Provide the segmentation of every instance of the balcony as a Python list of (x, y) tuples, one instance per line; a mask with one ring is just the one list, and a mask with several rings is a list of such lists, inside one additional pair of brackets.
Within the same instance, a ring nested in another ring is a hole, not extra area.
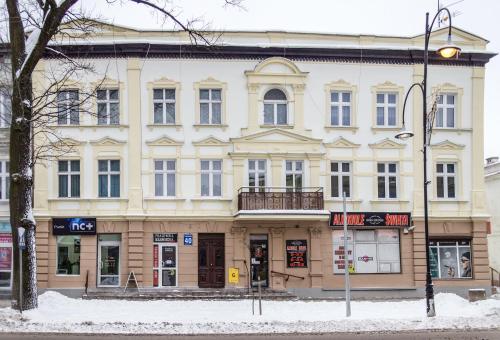
[(238, 192), (238, 210), (324, 210), (323, 187), (306, 187), (298, 188), (276, 187), (262, 187), (258, 188), (252, 187), (241, 187)]

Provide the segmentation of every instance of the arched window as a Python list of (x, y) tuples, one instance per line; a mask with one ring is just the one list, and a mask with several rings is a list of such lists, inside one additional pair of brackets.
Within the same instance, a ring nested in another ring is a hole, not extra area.
[(284, 92), (278, 89), (270, 89), (264, 96), (264, 124), (269, 125), (288, 125), (288, 117), (287, 98)]

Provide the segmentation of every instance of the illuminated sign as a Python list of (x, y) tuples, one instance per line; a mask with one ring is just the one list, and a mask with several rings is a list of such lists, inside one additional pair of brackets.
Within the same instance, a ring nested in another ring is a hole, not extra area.
[(76, 217), (74, 218), (53, 218), (52, 223), (53, 227), (52, 230), (54, 235), (96, 235), (96, 218), (84, 218)]
[[(411, 213), (400, 213), (378, 212), (361, 212), (359, 213), (347, 213), (347, 225), (350, 226), (377, 227), (410, 227)], [(333, 227), (343, 227), (344, 223), (344, 216), (343, 212), (331, 212), (329, 225)]]

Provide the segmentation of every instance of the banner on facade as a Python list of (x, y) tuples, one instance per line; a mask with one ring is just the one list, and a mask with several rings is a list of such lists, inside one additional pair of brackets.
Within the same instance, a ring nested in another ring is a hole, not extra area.
[(153, 242), (158, 243), (177, 243), (177, 234), (175, 233), (159, 233), (157, 234), (153, 234)]
[(53, 235), (96, 235), (96, 218), (87, 218), (76, 217), (72, 218), (53, 218), (52, 222), (53, 228)]
[[(411, 220), (411, 214), (409, 213), (374, 212), (352, 212), (347, 214), (347, 225), (350, 226), (375, 227), (379, 226), (398, 227), (409, 227)], [(344, 212), (331, 212), (329, 224), (332, 227), (343, 227), (344, 223)]]
[(307, 268), (307, 240), (286, 240), (287, 268)]

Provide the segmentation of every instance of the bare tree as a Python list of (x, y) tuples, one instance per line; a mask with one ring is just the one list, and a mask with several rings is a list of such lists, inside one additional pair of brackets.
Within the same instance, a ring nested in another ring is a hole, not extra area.
[[(12, 229), (14, 255), (19, 252), (18, 237), (19, 226), (25, 228), (27, 251), (22, 255), (23, 273), (23, 282), (19, 282), (20, 263), (17, 256), (14, 256), (13, 284), (12, 295), (16, 299), (22, 291), (22, 306), (13, 299), (13, 307), (25, 310), (36, 308), (38, 303), (36, 269), (35, 231), (36, 224), (33, 214), (33, 170), (36, 160), (54, 158), (71, 150), (71, 145), (64, 143), (52, 126), (61, 119), (67, 119), (71, 124), (71, 115), (74, 110), (91, 114), (88, 103), (95, 93), (96, 88), (80, 92), (77, 99), (64, 92), (68, 81), (83, 73), (93, 72), (92, 65), (66, 56), (57, 46), (66, 43), (76, 37), (80, 38), (91, 35), (96, 22), (74, 7), (78, 0), (6, 0), (8, 31), (8, 52), (10, 56), (10, 79), (12, 118), (10, 133), (10, 218)], [(181, 21), (175, 9), (166, 7), (167, 1), (143, 0), (106, 0), (110, 3), (118, 2), (122, 7), (136, 3), (148, 7), (165, 21), (188, 33), (192, 43), (212, 46), (218, 38), (218, 34), (207, 34), (200, 25), (201, 20)], [(57, 58), (58, 65), (54, 72), (44, 70), (44, 85), (41, 93), (33, 92), (33, 75), (38, 64), (48, 53)], [(241, 6), (241, 0), (225, 0), (226, 5)], [(32, 143), (36, 137), (37, 144)]]

